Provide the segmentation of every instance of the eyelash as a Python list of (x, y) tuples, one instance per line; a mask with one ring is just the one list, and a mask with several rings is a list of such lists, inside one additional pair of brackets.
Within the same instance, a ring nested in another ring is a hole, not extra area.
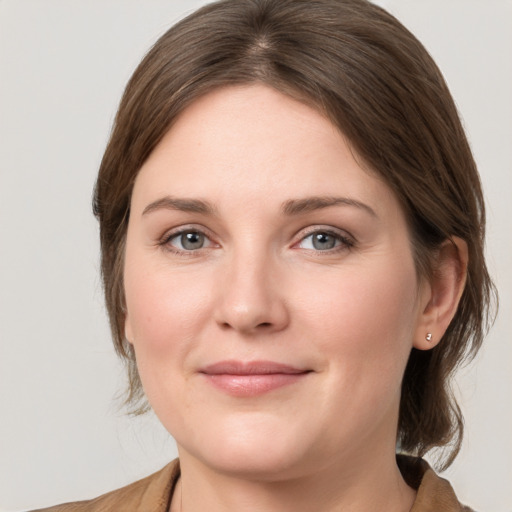
[(321, 227), (317, 227), (312, 229), (303, 236), (301, 238), (294, 246), (295, 246), (303, 242), (308, 238), (316, 234), (322, 234), (327, 235), (334, 238), (336, 242), (340, 242), (338, 245), (330, 249), (325, 250), (313, 249), (305, 249), (317, 254), (331, 254), (348, 250), (352, 249), (355, 245), (355, 241), (352, 237), (344, 235), (337, 231), (328, 228), (322, 229)]
[(191, 227), (182, 227), (176, 231), (167, 232), (161, 239), (157, 244), (165, 249), (165, 250), (178, 255), (189, 257), (197, 256), (197, 253), (202, 249), (206, 249), (203, 247), (199, 248), (196, 250), (185, 250), (177, 248), (170, 244), (171, 240), (175, 239), (189, 233), (191, 234), (193, 233), (201, 235), (213, 245), (215, 245), (211, 240), (212, 237), (208, 235), (206, 230), (203, 228), (198, 228), (190, 226)]
[[(350, 250), (356, 245), (355, 241), (352, 237), (340, 234), (341, 233), (328, 228), (322, 229), (320, 226), (312, 229), (302, 236), (299, 241), (293, 244), (294, 247), (302, 243), (308, 238), (316, 234), (324, 234), (334, 238), (336, 243), (335, 247), (326, 250), (314, 249), (304, 249), (310, 252), (317, 254), (330, 254)], [(157, 244), (172, 253), (189, 257), (197, 256), (198, 252), (209, 247), (201, 247), (195, 250), (194, 249), (186, 250), (180, 249), (170, 244), (171, 241), (188, 233), (194, 233), (203, 236), (214, 246), (215, 244), (207, 233), (203, 228), (196, 228), (192, 227), (183, 227), (176, 231), (168, 232), (162, 237)]]

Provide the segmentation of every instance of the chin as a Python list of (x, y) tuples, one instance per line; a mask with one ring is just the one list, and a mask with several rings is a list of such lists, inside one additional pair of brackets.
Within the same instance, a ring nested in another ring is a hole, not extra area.
[(201, 443), (194, 446), (182, 446), (186, 451), (216, 472), (235, 475), (253, 480), (270, 480), (275, 481), (301, 475), (300, 474), (309, 461), (303, 447), (309, 443), (290, 432), (290, 422), (280, 428), (275, 421), (267, 421), (262, 420), (251, 422), (237, 422), (237, 428), (233, 428), (233, 423), (210, 430), (209, 434), (201, 436)]
[(303, 473), (306, 466), (303, 460), (297, 457), (296, 453), (285, 453), (281, 450), (277, 450), (270, 448), (267, 450), (255, 450), (254, 448), (246, 450), (240, 450), (236, 449), (217, 450), (207, 453), (202, 454), (203, 462), (212, 469), (217, 472), (222, 474), (234, 476), (248, 480), (259, 481), (276, 481), (287, 480), (298, 477)]

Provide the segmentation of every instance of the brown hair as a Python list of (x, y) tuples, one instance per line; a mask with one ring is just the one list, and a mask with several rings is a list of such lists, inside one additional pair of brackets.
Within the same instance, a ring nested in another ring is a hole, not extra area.
[(127, 364), (130, 384), (128, 402), (142, 410), (143, 395), (132, 348), (124, 338), (124, 318), (123, 259), (132, 188), (139, 169), (177, 117), (195, 99), (216, 88), (227, 85), (261, 82), (318, 108), (348, 137), (357, 155), (393, 189), (408, 218), (418, 274), (430, 276), (432, 255), (442, 242), (456, 235), (468, 244), (469, 260), (466, 285), (456, 315), (440, 343), (430, 351), (412, 350), (403, 379), (397, 441), (400, 450), (421, 456), (433, 447), (449, 446), (441, 466), (448, 467), (459, 450), (463, 431), (462, 415), (448, 385), (455, 368), (478, 351), (488, 324), (489, 308), (494, 291), (483, 257), (485, 210), (477, 169), (453, 101), (439, 70), (420, 42), (389, 13), (365, 0), (222, 0), (203, 7), (175, 25), (158, 40), (135, 71), (126, 88), (100, 168), (94, 196), (94, 211), (100, 223), (103, 281), (115, 347)]

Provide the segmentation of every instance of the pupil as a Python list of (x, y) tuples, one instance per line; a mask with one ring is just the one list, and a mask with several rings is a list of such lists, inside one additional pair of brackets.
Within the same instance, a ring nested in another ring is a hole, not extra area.
[(313, 246), (317, 249), (330, 249), (334, 247), (335, 243), (335, 238), (330, 235), (326, 233), (316, 233), (313, 238)]
[(190, 232), (182, 235), (181, 240), (182, 245), (185, 249), (189, 250), (201, 248), (204, 242), (204, 235), (196, 232)]

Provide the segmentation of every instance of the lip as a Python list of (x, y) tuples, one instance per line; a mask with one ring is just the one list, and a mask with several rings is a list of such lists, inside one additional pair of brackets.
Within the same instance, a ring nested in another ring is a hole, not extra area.
[(300, 368), (271, 361), (253, 361), (247, 362), (228, 360), (209, 365), (201, 369), (199, 373), (203, 375), (213, 386), (230, 395), (240, 397), (248, 397), (261, 395), (298, 382), (304, 379), (313, 370)]

